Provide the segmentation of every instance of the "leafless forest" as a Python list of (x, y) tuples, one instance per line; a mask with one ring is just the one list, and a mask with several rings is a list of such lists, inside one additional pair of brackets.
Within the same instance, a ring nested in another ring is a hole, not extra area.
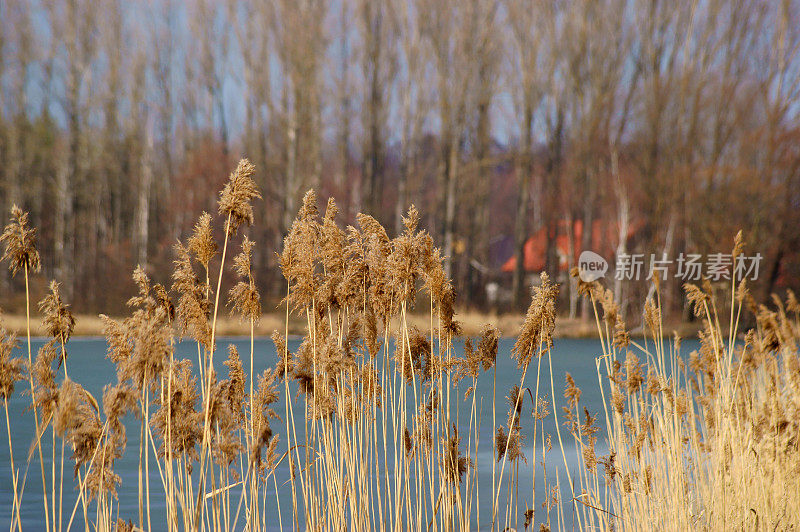
[[(13, 203), (30, 212), (44, 264), (34, 292), (45, 293), (47, 278), (57, 278), (77, 312), (116, 312), (134, 289), (129, 273), (139, 263), (159, 282), (170, 270), (175, 242), (188, 236), (199, 212), (216, 210), (217, 192), (241, 155), (252, 160), (263, 199), (255, 203), (253, 266), (269, 310), (285, 290), (276, 257), (306, 190), (315, 188), (323, 198), (336, 195), (345, 223), (353, 223), (358, 212), (370, 213), (388, 228), (401, 228), (401, 216), (413, 202), (422, 214), (421, 224), (443, 245), (446, 272), (452, 275), (460, 305), (486, 307), (486, 282), (499, 283), (504, 309), (529, 302), (523, 260), (508, 272), (501, 268), (537, 231), (544, 235), (544, 268), (559, 279), (559, 262), (573, 263), (580, 250), (596, 247), (588, 230), (575, 239), (575, 227), (611, 227), (613, 236), (602, 244), (615, 253), (711, 253), (726, 250), (739, 228), (764, 261), (756, 288), (761, 295), (798, 285), (800, 232), (800, 3), (793, 0), (713, 0), (676, 2), (661, 0), (268, 0), (138, 0), (5, 0), (0, 5), (0, 206), (7, 215)], [(0, 273), (0, 304), (8, 313), (25, 307), (16, 278)], [(678, 313), (685, 307), (680, 283), (667, 278), (662, 288), (666, 310)], [(562, 276), (561, 310), (586, 315), (574, 287)], [(615, 287), (623, 301), (642, 301), (645, 281)], [(556, 244), (562, 233), (571, 243), (565, 253)]]

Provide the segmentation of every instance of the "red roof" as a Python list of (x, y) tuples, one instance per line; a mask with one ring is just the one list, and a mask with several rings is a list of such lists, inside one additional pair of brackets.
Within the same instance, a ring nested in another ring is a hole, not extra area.
[[(598, 253), (602, 256), (611, 258), (614, 254), (617, 243), (619, 231), (616, 223), (610, 223), (604, 220), (595, 220), (592, 225), (591, 250)], [(524, 245), (524, 270), (530, 272), (539, 272), (545, 270), (546, 252), (546, 228), (542, 227), (527, 240)], [(567, 233), (568, 225), (567, 220), (560, 220), (555, 237), (555, 243), (559, 265), (559, 271), (567, 271), (571, 268), (568, 263), (569, 251), (569, 237)], [(575, 220), (573, 224), (573, 249), (575, 260), (582, 251), (581, 245), (583, 233), (583, 220)], [(513, 255), (501, 267), (502, 272), (511, 272), (515, 270), (517, 257)], [(636, 233), (632, 223), (627, 235), (629, 239)], [(554, 234), (551, 230), (551, 239)]]

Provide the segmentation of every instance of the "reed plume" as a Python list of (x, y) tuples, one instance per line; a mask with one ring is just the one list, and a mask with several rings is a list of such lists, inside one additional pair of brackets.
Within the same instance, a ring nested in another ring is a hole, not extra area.
[(279, 257), (280, 268), (289, 286), (288, 302), (292, 303), (295, 310), (308, 306), (312, 306), (312, 301), (320, 283), (316, 271), (315, 259), (317, 254), (320, 231), (316, 201), (316, 193), (310, 189), (304, 196), (302, 206), (287, 235), (284, 239), (283, 249)]
[[(249, 451), (251, 464), (260, 470), (269, 465), (274, 459), (271, 455), (274, 451), (273, 445), (277, 445), (278, 436), (274, 434), (269, 421), (279, 417), (270, 405), (274, 404), (278, 400), (279, 394), (276, 382), (277, 380), (275, 371), (267, 368), (258, 378), (258, 382), (253, 403), (254, 409), (251, 414), (253, 422), (253, 437)], [(265, 447), (267, 447), (267, 459), (265, 463), (263, 456)]]
[(255, 172), (255, 166), (246, 159), (240, 159), (236, 169), (230, 175), (229, 179), (220, 193), (218, 204), (219, 208), (219, 213), (230, 220), (226, 230), (229, 236), (233, 236), (241, 225), (252, 225), (254, 220), (251, 202), (254, 199), (261, 199), (261, 195), (252, 177)]
[(5, 227), (0, 237), (0, 241), (6, 246), (1, 260), (9, 260), (9, 268), (14, 276), (20, 271), (40, 272), (41, 267), (40, 258), (36, 245), (36, 230), (29, 226), (28, 213), (22, 211), (18, 206), (13, 205), (11, 211), (12, 220)]
[(199, 262), (207, 271), (211, 261), (218, 251), (218, 247), (214, 239), (211, 224), (212, 217), (209, 213), (203, 212), (194, 227), (194, 230), (187, 242), (187, 251), (191, 253), (196, 261)]
[(0, 397), (6, 400), (13, 394), (16, 382), (25, 380), (25, 363), (23, 358), (12, 357), (14, 351), (20, 344), (15, 333), (10, 332), (0, 323)]
[(198, 404), (197, 378), (192, 373), (192, 366), (191, 361), (185, 359), (171, 363), (167, 370), (169, 374), (171, 385), (171, 395), (156, 398), (155, 403), (156, 409), (151, 421), (154, 433), (161, 442), (158, 451), (160, 457), (169, 456), (170, 452), (184, 460), (185, 466), (191, 471), (194, 462), (199, 459), (197, 445), (202, 437), (202, 429), (203, 413), (197, 410)]
[(244, 279), (236, 284), (229, 292), (229, 304), (232, 308), (232, 311), (238, 313), (244, 319), (256, 321), (261, 317), (261, 309), (260, 296), (256, 288), (251, 268), (252, 254), (254, 243), (245, 236), (242, 243), (242, 252), (234, 258), (234, 268), (238, 275)]
[(524, 321), (518, 337), (512, 349), (512, 356), (520, 368), (526, 368), (532, 358), (542, 346), (546, 349), (552, 348), (552, 337), (555, 326), (555, 304), (560, 286), (551, 282), (548, 275), (542, 271), (540, 275), (540, 286), (533, 286), (533, 296)]
[(442, 456), (444, 478), (446, 482), (453, 484), (461, 484), (465, 473), (474, 465), (470, 457), (465, 457), (460, 449), (461, 438), (459, 437), (457, 428), (454, 423), (450, 428), (447, 435), (442, 437), (444, 438)]
[(67, 304), (62, 299), (60, 291), (60, 284), (54, 280), (49, 284), (50, 292), (39, 303), (39, 310), (44, 316), (42, 324), (49, 336), (58, 339), (63, 343), (69, 340), (75, 326), (75, 320)]
[(207, 350), (211, 349), (211, 326), (210, 322), (211, 302), (209, 298), (210, 288), (207, 281), (202, 281), (196, 274), (191, 263), (190, 250), (179, 243), (174, 246), (177, 257), (174, 262), (175, 268), (172, 275), (173, 283), (171, 289), (179, 294), (176, 316), (178, 332), (181, 337), (188, 334)]
[(49, 284), (50, 291), (39, 303), (38, 307), (43, 316), (42, 324), (46, 332), (50, 336), (61, 345), (61, 351), (58, 361), (58, 367), (60, 368), (67, 353), (65, 345), (69, 340), (75, 327), (75, 320), (68, 305), (62, 300), (59, 283), (54, 280)]

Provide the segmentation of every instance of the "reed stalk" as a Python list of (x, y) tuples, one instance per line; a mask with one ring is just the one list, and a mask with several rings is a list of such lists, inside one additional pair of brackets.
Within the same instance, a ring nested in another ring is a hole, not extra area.
[[(128, 445), (122, 418), (133, 411), (139, 419), (138, 529), (160, 528), (151, 493), (164, 504), (168, 531), (260, 531), (276, 523), (297, 530), (469, 530), (491, 520), (491, 530), (532, 529), (540, 517), (533, 508), (545, 508), (539, 530), (566, 529), (569, 519), (579, 529), (646, 530), (666, 521), (679, 527), (758, 529), (800, 526), (794, 517), (779, 513), (778, 489), (788, 505), (799, 502), (797, 425), (800, 307), (793, 295), (769, 307), (756, 305), (743, 284), (733, 280), (718, 308), (711, 283), (687, 287), (687, 298), (704, 323), (699, 349), (685, 358), (676, 342), (665, 340), (658, 281), (644, 308), (645, 339), (631, 340), (611, 293), (598, 283), (575, 283), (592, 304), (602, 356), (595, 359), (603, 421), (580, 404), (580, 390), (568, 373), (563, 398), (568, 406), (560, 414), (551, 352), (558, 287), (544, 274), (536, 287), (509, 362), (516, 363), (505, 422), (497, 411), (498, 330), (486, 326), (478, 339), (462, 338), (453, 308), (454, 294), (439, 249), (418, 225), (419, 215), (412, 206), (404, 220), (405, 230), (392, 239), (374, 218), (361, 214), (356, 227), (340, 228), (333, 200), (321, 217), (313, 190), (308, 192), (278, 256), (286, 287), (284, 332), (272, 334), (277, 360), (264, 357), (254, 340), (261, 307), (251, 262), (252, 241), (242, 235), (242, 253), (228, 258), (239, 228), (254, 223), (251, 201), (259, 197), (248, 161), (241, 161), (220, 194), (218, 215), (224, 233), (215, 289), (210, 283), (210, 264), (217, 251), (210, 215), (203, 213), (186, 245), (177, 243), (172, 293), (136, 268), (133, 278), (140, 292), (129, 301), (130, 316), (118, 321), (104, 317), (109, 357), (117, 369), (117, 384), (104, 389), (102, 406), (67, 374), (67, 344), (74, 322), (55, 285), (40, 305), (51, 340), (32, 361), (29, 272), (39, 268), (24, 215), (18, 211), (2, 235), (13, 267), (25, 275), (28, 376), (11, 357), (17, 337), (0, 333), (0, 390), (3, 394), (13, 490), (9, 529), (22, 529), (20, 506), (25, 486), (14, 461), (8, 399), (16, 380), (29, 379), (36, 431), (33, 446), (39, 453), (46, 530), (62, 532), (64, 521), (64, 461), (74, 460), (78, 494), (65, 529), (69, 531), (81, 506), (85, 530), (130, 530), (117, 497), (115, 464)], [(219, 374), (214, 367), (224, 273), (230, 261), (240, 280), (229, 290), (228, 305), (249, 327), (247, 372), (234, 345)], [(553, 475), (544, 467), (553, 443), (544, 423), (550, 407), (563, 467)], [(478, 462), (484, 447), (492, 449), (491, 485), (481, 486)], [(187, 336), (196, 342), (197, 363), (176, 356), (176, 345)], [(409, 323), (419, 299), (430, 323), (421, 332)], [(305, 319), (304, 335), (290, 347), (289, 319)], [(757, 326), (743, 337), (737, 330), (749, 310)], [(482, 441), (481, 427), (491, 408), (492, 444)], [(280, 490), (290, 491), (291, 515), (284, 524)], [(50, 440), (51, 467), (45, 472), (42, 447)], [(481, 384), (491, 379), (491, 397), (478, 397)], [(598, 457), (595, 445), (603, 437), (609, 453)], [(151, 487), (151, 458), (161, 481)], [(571, 469), (571, 442), (580, 468)], [(51, 363), (64, 363), (63, 376)], [(533, 450), (527, 463), (525, 440)]]

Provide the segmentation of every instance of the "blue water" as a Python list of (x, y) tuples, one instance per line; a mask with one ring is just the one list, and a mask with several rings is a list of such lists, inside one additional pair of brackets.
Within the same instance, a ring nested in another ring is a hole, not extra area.
[[(598, 414), (597, 424), (602, 428), (604, 423), (600, 390), (594, 360), (602, 354), (600, 343), (592, 339), (558, 339), (552, 351), (553, 377), (559, 417), (566, 403), (563, 397), (565, 373), (569, 371), (582, 391), (581, 404)], [(99, 400), (104, 385), (117, 382), (114, 366), (106, 357), (106, 342), (100, 338), (75, 338), (68, 344), (70, 377), (81, 384)], [(492, 424), (492, 371), (479, 377), (477, 390), (478, 406), (482, 407), (481, 436), (476, 467), (479, 475), (481, 528), (486, 529), (491, 518)], [(124, 520), (138, 521), (138, 465), (139, 423), (132, 414), (124, 420), (129, 431), (127, 452), (116, 464), (116, 472), (123, 479), (114, 508)], [(28, 395), (21, 393), (30, 387), (21, 381), (9, 402), (15, 465), (25, 474), (26, 454), (33, 441), (34, 422)], [(536, 518), (534, 529), (547, 517), (540, 504), (544, 498), (541, 463), (541, 437), (537, 437), (536, 456), (533, 456), (533, 430), (529, 414), (527, 424), (523, 416), (523, 426), (528, 464), (521, 464), (519, 484), (520, 512), (524, 511), (526, 502), (531, 505), (531, 466), (537, 461)], [(26, 530), (44, 529), (41, 478), (38, 456), (29, 461), (21, 511), (23, 525)], [(510, 387), (519, 383), (521, 372), (510, 358), (513, 339), (501, 339), (497, 367), (497, 424), (505, 423), (507, 409), (505, 398)], [(0, 528), (9, 527), (13, 495), (6, 432), (4, 426), (0, 448)], [(557, 472), (561, 480), (563, 498), (569, 499), (564, 462), (559, 449), (551, 404), (548, 409), (551, 413), (545, 423), (545, 431), (552, 435), (553, 447), (545, 462), (548, 479), (553, 481)], [(151, 455), (151, 515), (154, 530), (164, 529), (164, 505), (159, 474)], [(255, 346), (254, 368), (257, 373), (277, 362), (275, 347), (269, 339), (257, 339)], [(284, 527), (291, 525), (291, 496), (285, 460), (277, 471)], [(72, 466), (69, 460), (65, 465), (64, 505), (64, 530), (76, 500), (75, 480), (70, 486)], [(239, 348), (247, 374), (249, 369), (249, 339), (223, 337), (218, 344), (221, 352), (231, 342)], [(562, 424), (561, 431), (568, 462), (574, 474), (577, 461), (573, 438)], [(469, 420), (471, 400), (464, 401), (463, 396), (469, 384), (462, 384), (461, 389), (450, 400), (460, 400), (459, 416), (465, 426)], [(550, 401), (550, 372), (545, 357), (542, 361), (540, 396)], [(177, 346), (176, 358), (185, 356), (197, 364), (196, 344), (185, 342)], [(525, 383), (534, 392), (537, 360), (533, 359)], [(83, 531), (84, 525), (80, 506), (71, 529)], [(267, 495), (267, 513), (276, 513), (274, 494)], [(50, 471), (48, 430), (45, 450), (46, 472)], [(277, 433), (283, 433), (281, 420), (273, 420), (273, 427)], [(34, 340), (32, 346), (34, 357), (43, 340)], [(604, 449), (601, 432), (598, 439), (598, 455)], [(289, 343), (289, 350), (297, 349), (299, 342), (295, 340)], [(280, 451), (284, 452), (287, 439), (282, 435)], [(684, 342), (683, 353), (696, 347)], [(283, 399), (275, 407), (280, 415), (283, 410)], [(500, 506), (504, 508), (505, 488), (500, 497)], [(467, 432), (462, 430), (462, 446), (466, 444)], [(25, 343), (16, 355), (25, 356)], [(510, 470), (507, 464), (504, 483), (508, 481)], [(224, 378), (224, 369), (220, 362), (218, 369)], [(567, 514), (567, 525), (571, 525), (571, 517)], [(275, 517), (274, 530), (280, 528)], [(526, 411), (530, 414), (530, 404), (526, 404)], [(239, 528), (244, 524), (240, 517)], [(555, 520), (555, 510), (550, 517)]]

